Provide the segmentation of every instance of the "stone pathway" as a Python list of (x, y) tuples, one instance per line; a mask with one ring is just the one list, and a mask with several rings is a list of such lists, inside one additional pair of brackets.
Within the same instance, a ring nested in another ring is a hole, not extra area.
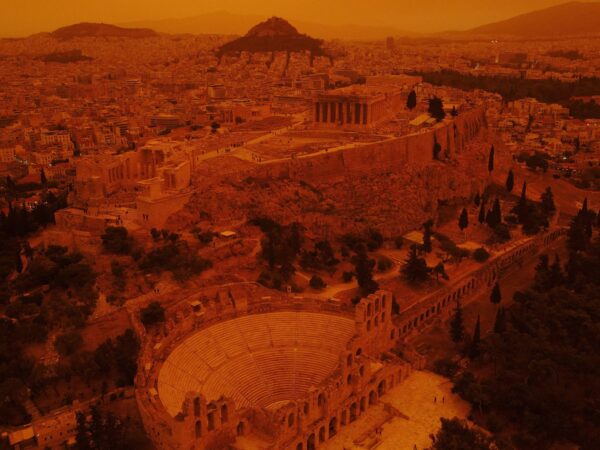
[(382, 403), (389, 403), (408, 418), (396, 417), (383, 425), (383, 429), (381, 443), (377, 446), (377, 450), (414, 450), (415, 445), (420, 450), (428, 448), (431, 444), (430, 434), (435, 434), (440, 428), (440, 418), (466, 418), (470, 410), (470, 405), (459, 397), (451, 392), (452, 385), (449, 380), (431, 372), (423, 371), (415, 371), (404, 381), (382, 397), (379, 404), (370, 408), (355, 422), (341, 429), (334, 438), (320, 446), (321, 450), (360, 449), (367, 448), (354, 443), (355, 439), (364, 434), (369, 425), (377, 423), (384, 413)]

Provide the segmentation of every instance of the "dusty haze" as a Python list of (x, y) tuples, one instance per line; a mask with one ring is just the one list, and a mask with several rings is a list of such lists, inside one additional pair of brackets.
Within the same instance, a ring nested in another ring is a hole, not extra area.
[(25, 0), (3, 0), (3, 12), (0, 16), (0, 36), (21, 36), (43, 31), (49, 31), (67, 24), (84, 21), (95, 22), (124, 23), (142, 20), (152, 20), (193, 16), (218, 11), (224, 11), (245, 14), (270, 16), (275, 14), (293, 19), (328, 24), (351, 24), (389, 26), (410, 32), (430, 32), (466, 29), (537, 9), (564, 3), (560, 0), (507, 0), (502, 2), (495, 0), (459, 0), (452, 2), (441, 0), (375, 0), (368, 2), (356, 0), (330, 0), (326, 2), (315, 0), (291, 0), (282, 2), (273, 0), (248, 1), (242, 0), (175, 0), (168, 2), (156, 0), (92, 0), (83, 2), (76, 0)]

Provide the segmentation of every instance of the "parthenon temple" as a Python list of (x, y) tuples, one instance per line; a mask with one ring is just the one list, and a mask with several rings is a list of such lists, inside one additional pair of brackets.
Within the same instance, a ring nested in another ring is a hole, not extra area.
[(321, 127), (340, 127), (353, 129), (369, 127), (391, 116), (399, 110), (404, 101), (401, 90), (364, 87), (360, 89), (354, 87), (350, 88), (341, 88), (318, 95), (313, 102), (313, 120), (315, 125)]

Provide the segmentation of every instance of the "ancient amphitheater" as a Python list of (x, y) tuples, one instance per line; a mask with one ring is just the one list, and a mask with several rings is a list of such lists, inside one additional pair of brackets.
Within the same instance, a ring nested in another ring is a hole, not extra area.
[(174, 416), (180, 411), (187, 392), (193, 391), (202, 394), (208, 402), (217, 400), (223, 395), (232, 399), (237, 408), (256, 406), (274, 410), (284, 402), (300, 398), (306, 394), (311, 386), (318, 385), (336, 369), (340, 353), (354, 335), (355, 323), (349, 318), (331, 314), (283, 311), (264, 314), (253, 314), (218, 323), (193, 334), (178, 345), (163, 363), (158, 379), (158, 391), (161, 400), (170, 414)]
[(406, 306), (399, 298), (399, 309), (392, 315), (393, 294), (383, 290), (364, 298), (356, 306), (283, 294), (276, 297), (240, 296), (230, 290), (210, 301), (180, 301), (182, 306), (169, 316), (168, 333), (161, 335), (147, 335), (139, 322), (135, 323), (144, 344), (136, 385), (136, 398), (144, 426), (158, 449), (189, 450), (244, 449), (281, 450), (315, 450), (335, 436), (342, 428), (359, 419), (390, 389), (400, 384), (413, 370), (424, 368), (425, 359), (410, 347), (410, 337), (418, 334), (423, 328), (448, 318), (457, 300), (467, 303), (488, 290), (497, 280), (519, 269), (525, 259), (535, 258), (540, 251), (564, 236), (564, 229), (551, 229), (547, 233), (518, 242), (476, 269), (436, 292)]

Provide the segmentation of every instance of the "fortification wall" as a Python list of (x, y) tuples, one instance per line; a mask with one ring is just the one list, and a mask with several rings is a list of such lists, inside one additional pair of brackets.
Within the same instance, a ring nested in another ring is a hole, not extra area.
[(441, 148), (440, 159), (455, 156), (465, 151), (466, 143), (488, 131), (483, 109), (477, 108), (457, 116), (454, 120), (438, 124), (433, 128), (419, 133), (386, 140), (313, 155), (308, 155), (294, 159), (263, 164), (252, 169), (252, 176), (274, 179), (282, 177), (301, 180), (315, 184), (325, 182), (329, 183), (339, 181), (348, 175), (366, 174), (376, 172), (382, 173), (402, 170), (409, 166), (413, 168), (432, 163), (434, 142), (440, 143)]

